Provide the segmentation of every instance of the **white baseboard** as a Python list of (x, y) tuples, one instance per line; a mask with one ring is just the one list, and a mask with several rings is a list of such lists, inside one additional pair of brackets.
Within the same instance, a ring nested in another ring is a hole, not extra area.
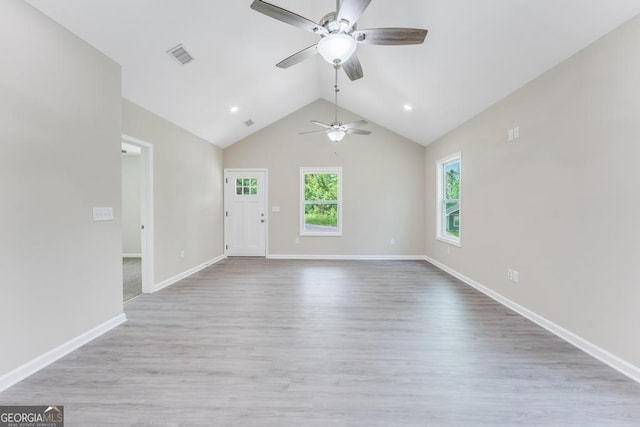
[(604, 363), (635, 381), (640, 383), (640, 367), (634, 365), (616, 356), (583, 338), (522, 306), (466, 276), (427, 256), (426, 255), (423, 259), (481, 292), (503, 305), (535, 323), (588, 354)]
[(424, 256), (420, 255), (297, 255), (275, 254), (270, 254), (265, 258), (272, 259), (295, 260), (415, 260), (424, 261)]
[(142, 254), (138, 253), (123, 253), (122, 256), (124, 258), (142, 258)]
[(49, 365), (67, 355), (75, 350), (123, 323), (126, 322), (126, 315), (123, 313), (74, 338), (21, 366), (1, 376), (0, 377), (0, 392), (5, 390)]
[(156, 292), (167, 287), (172, 285), (187, 277), (196, 273), (209, 266), (219, 262), (227, 258), (227, 255), (220, 255), (220, 256), (194, 267), (170, 278), (163, 281), (154, 285), (152, 292)]

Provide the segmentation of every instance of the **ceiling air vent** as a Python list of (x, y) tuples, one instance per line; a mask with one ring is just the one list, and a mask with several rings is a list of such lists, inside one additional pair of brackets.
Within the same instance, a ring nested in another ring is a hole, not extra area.
[(254, 126), (254, 121), (250, 119), (244, 122), (244, 124), (248, 127), (252, 126), (253, 124)]
[(191, 54), (188, 53), (182, 44), (181, 44), (167, 51), (168, 54), (181, 64), (185, 65), (193, 61), (194, 59)]

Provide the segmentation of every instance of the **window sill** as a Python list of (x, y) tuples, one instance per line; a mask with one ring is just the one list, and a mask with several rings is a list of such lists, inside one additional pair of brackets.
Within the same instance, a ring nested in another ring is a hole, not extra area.
[(321, 232), (315, 233), (311, 233), (308, 232), (304, 233), (300, 233), (299, 237), (341, 237), (342, 233)]
[(458, 239), (450, 238), (438, 235), (437, 237), (436, 235), (436, 239), (443, 242), (454, 246), (461, 247), (461, 243), (460, 239)]

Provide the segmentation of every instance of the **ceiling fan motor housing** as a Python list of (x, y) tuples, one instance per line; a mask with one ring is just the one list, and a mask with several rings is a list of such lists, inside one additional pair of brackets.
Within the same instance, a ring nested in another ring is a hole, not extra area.
[(272, 18), (313, 33), (322, 37), (317, 45), (310, 46), (288, 57), (275, 65), (281, 68), (287, 68), (320, 53), (327, 62), (336, 65), (341, 65), (350, 80), (354, 81), (364, 76), (358, 56), (354, 55), (358, 42), (374, 45), (406, 45), (423, 43), (427, 33), (427, 29), (405, 28), (373, 28), (358, 30), (356, 24), (369, 5), (372, 0), (336, 0), (336, 11), (328, 13), (317, 23), (290, 11), (262, 0), (253, 0), (251, 8)]
[(346, 20), (338, 21), (337, 18), (337, 12), (330, 12), (321, 19), (319, 23), (322, 27), (326, 29), (328, 34), (342, 32), (340, 33), (351, 34), (356, 27), (355, 25), (348, 31), (350, 23)]

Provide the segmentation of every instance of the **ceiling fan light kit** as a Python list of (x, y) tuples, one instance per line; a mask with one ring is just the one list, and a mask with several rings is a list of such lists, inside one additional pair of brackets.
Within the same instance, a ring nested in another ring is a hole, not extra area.
[(336, 12), (329, 12), (317, 23), (288, 10), (261, 0), (254, 0), (250, 7), (259, 12), (272, 18), (315, 34), (321, 37), (318, 43), (301, 50), (285, 59), (276, 65), (281, 68), (288, 68), (320, 53), (323, 58), (332, 65), (341, 65), (345, 72), (352, 81), (363, 77), (363, 69), (355, 52), (358, 44), (381, 45), (410, 45), (423, 43), (427, 34), (427, 29), (403, 28), (389, 28), (357, 29), (355, 25), (372, 0), (336, 0)]
[(301, 134), (325, 133), (332, 142), (339, 142), (348, 134), (370, 135), (370, 131), (355, 128), (368, 123), (364, 119), (344, 124), (338, 121), (338, 88), (337, 77), (338, 69), (342, 67), (351, 81), (363, 78), (363, 70), (355, 50), (358, 44), (387, 45), (407, 45), (423, 43), (427, 33), (426, 29), (404, 28), (380, 28), (357, 30), (356, 23), (370, 4), (371, 0), (336, 0), (336, 11), (328, 13), (317, 23), (280, 7), (261, 0), (254, 0), (250, 7), (255, 10), (265, 15), (285, 23), (292, 25), (320, 36), (319, 42), (296, 53), (275, 65), (281, 68), (288, 68), (318, 54), (335, 67), (335, 118), (333, 123), (329, 124), (317, 121), (311, 122), (325, 129), (320, 131), (305, 132)]
[(344, 33), (334, 33), (322, 38), (317, 45), (317, 49), (321, 56), (328, 62), (333, 65), (344, 63), (352, 56), (356, 49), (357, 44), (353, 37)]
[(342, 130), (338, 129), (336, 130), (330, 130), (327, 134), (328, 138), (332, 141), (335, 142), (339, 142), (343, 139), (346, 134), (346, 132)]
[(356, 128), (359, 126), (369, 124), (364, 120), (359, 120), (347, 123), (343, 123), (338, 120), (338, 95), (339, 91), (338, 84), (338, 70), (341, 66), (338, 64), (334, 64), (335, 74), (335, 83), (334, 87), (335, 97), (335, 113), (334, 120), (330, 125), (319, 121), (312, 121), (310, 122), (323, 128), (324, 130), (299, 133), (300, 135), (304, 135), (320, 133), (325, 133), (332, 142), (339, 142), (348, 134), (370, 135), (373, 132)]

